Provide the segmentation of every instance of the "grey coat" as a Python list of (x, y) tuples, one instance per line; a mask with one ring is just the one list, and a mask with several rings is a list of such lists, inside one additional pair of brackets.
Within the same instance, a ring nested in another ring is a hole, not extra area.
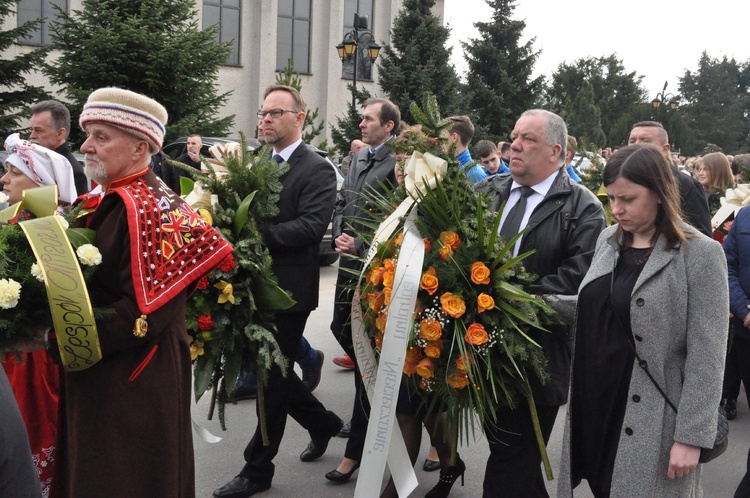
[[(687, 225), (682, 226), (690, 239), (670, 250), (664, 251), (664, 238), (660, 237), (632, 292), (631, 305), (631, 324), (638, 354), (648, 363), (650, 372), (679, 410), (676, 416), (635, 359), (612, 481), (611, 497), (702, 497), (700, 484), (701, 465), (684, 477), (671, 480), (667, 478), (670, 449), (675, 441), (699, 447), (712, 447), (716, 434), (717, 410), (721, 395), (728, 326), (728, 294), (726, 261), (720, 245)], [(616, 225), (605, 230), (599, 237), (591, 267), (581, 285), (581, 289), (597, 278), (612, 273), (620, 248), (615, 239)], [(558, 492), (559, 498), (572, 496), (570, 469), (570, 411), (567, 411)], [(574, 308), (575, 296), (549, 296), (547, 301), (564, 314)], [(571, 386), (571, 396), (575, 396), (575, 386)], [(578, 314), (586, 308), (578, 308)]]

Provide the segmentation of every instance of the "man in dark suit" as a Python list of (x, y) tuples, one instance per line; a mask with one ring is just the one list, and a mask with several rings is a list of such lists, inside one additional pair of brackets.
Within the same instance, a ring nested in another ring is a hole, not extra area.
[(68, 108), (60, 102), (55, 100), (47, 100), (36, 103), (31, 107), (30, 130), (29, 141), (41, 145), (62, 155), (68, 160), (73, 171), (77, 195), (82, 195), (90, 191), (90, 184), (85, 174), (83, 166), (75, 157), (70, 150), (67, 141), (69, 135), (71, 118)]
[(277, 328), (276, 339), (290, 367), (285, 378), (277, 367), (271, 370), (265, 393), (269, 446), (263, 445), (259, 424), (244, 453), (246, 464), (237, 477), (214, 492), (216, 498), (245, 498), (270, 488), (275, 468), (272, 461), (278, 451), (285, 429), (288, 414), (310, 433), (311, 442), (299, 457), (303, 462), (312, 461), (323, 455), (331, 438), (337, 434), (343, 424), (339, 417), (326, 409), (312, 394), (292, 368), (308, 316), (318, 303), (319, 273), (319, 246), (332, 215), (336, 194), (335, 172), (325, 161), (302, 142), (301, 133), (306, 113), (305, 103), (301, 95), (291, 87), (276, 85), (266, 89), (262, 108), (258, 115), (263, 124), (265, 141), (273, 146), (273, 159), (289, 163), (289, 170), (281, 179), (283, 187), (279, 202), (280, 212), (274, 220), (262, 229), (262, 235), (273, 259), (273, 268), (281, 288), (291, 292), (297, 303), (290, 309), (277, 314), (276, 321)]

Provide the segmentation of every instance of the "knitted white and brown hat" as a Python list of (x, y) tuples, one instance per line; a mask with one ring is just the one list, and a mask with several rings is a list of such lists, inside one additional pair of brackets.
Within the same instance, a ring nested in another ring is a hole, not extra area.
[(114, 87), (109, 87), (96, 90), (90, 94), (80, 116), (79, 123), (84, 132), (88, 123), (99, 122), (114, 126), (145, 140), (149, 143), (152, 154), (158, 152), (162, 147), (168, 115), (166, 110), (161, 104), (150, 98), (138, 93)]

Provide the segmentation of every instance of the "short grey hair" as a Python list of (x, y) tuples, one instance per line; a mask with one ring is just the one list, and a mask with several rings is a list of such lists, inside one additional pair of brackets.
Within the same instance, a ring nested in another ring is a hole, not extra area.
[(567, 127), (563, 119), (558, 115), (552, 112), (542, 109), (532, 109), (524, 112), (520, 117), (533, 116), (541, 116), (546, 119), (545, 134), (546, 144), (551, 146), (560, 145), (561, 149), (559, 160), (561, 164), (565, 162), (565, 158), (567, 149), (568, 132)]
[(66, 131), (66, 140), (70, 132), (71, 124), (70, 113), (66, 106), (60, 102), (55, 100), (45, 100), (32, 105), (31, 110), (31, 116), (44, 112), (49, 111), (51, 116), (51, 124), (56, 132), (64, 127)]

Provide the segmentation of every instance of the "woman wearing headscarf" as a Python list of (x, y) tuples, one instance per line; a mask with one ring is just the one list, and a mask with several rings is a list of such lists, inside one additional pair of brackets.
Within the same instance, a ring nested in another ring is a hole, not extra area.
[[(49, 496), (57, 456), (56, 447), (60, 379), (59, 367), (45, 349), (24, 353), (5, 353), (2, 357), (2, 364), (10, 383), (28, 432), (32, 455), (42, 487), (42, 496)], [(5, 148), (8, 154), (5, 164), (5, 171), (0, 180), (11, 205), (21, 201), (24, 191), (42, 186), (57, 185), (59, 205), (71, 204), (77, 197), (72, 168), (64, 157), (39, 145), (20, 139), (19, 134), (12, 134), (5, 140)]]

